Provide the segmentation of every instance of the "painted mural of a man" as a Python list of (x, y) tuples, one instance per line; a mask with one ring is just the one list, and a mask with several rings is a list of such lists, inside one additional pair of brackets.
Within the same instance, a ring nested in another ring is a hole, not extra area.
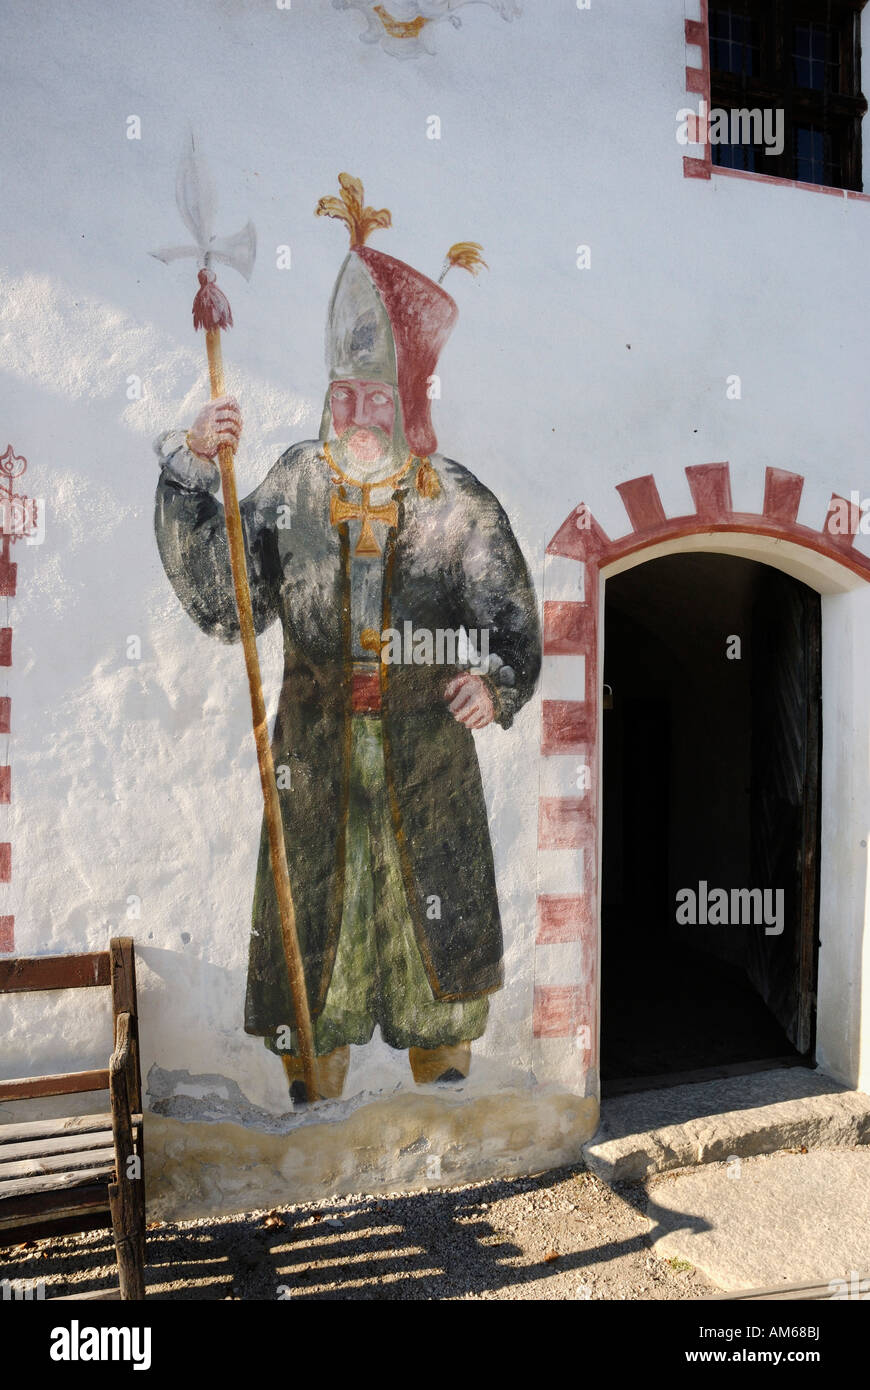
[[(318, 210), (348, 221), (352, 242), (330, 302), (327, 336), (329, 380), (320, 438), (291, 446), (241, 506), (256, 631), (280, 618), (284, 635), (284, 676), (273, 740), (289, 869), (317, 1052), (321, 1096), (341, 1095), (352, 1045), (366, 1044), (378, 1025), (386, 1044), (407, 1051), (416, 1082), (456, 1081), (469, 1072), (472, 1041), (486, 1030), (490, 994), (503, 984), (501, 926), (487, 816), (472, 731), (496, 722), (506, 729), (533, 692), (542, 659), (536, 601), (527, 566), (498, 500), (466, 468), (436, 452), (427, 387), (457, 315), (456, 304), (440, 285), (363, 242), (372, 225), (389, 225), (389, 214), (362, 208), (362, 185), (342, 174), (343, 213), (337, 199), (323, 199)], [(161, 469), (156, 498), (156, 533), (163, 565), (181, 603), (201, 629), (231, 643), (239, 633), (215, 456), (222, 442), (237, 447), (243, 424), (236, 400), (226, 396), (203, 407), (189, 431), (168, 431), (156, 443)], [(244, 1027), (282, 1057), (293, 1099), (306, 1099), (264, 824), (255, 885)], [(432, 635), (463, 630), (486, 634), (488, 660), (471, 664)], [(386, 661), (382, 636), (388, 629), (425, 635), (412, 661)]]

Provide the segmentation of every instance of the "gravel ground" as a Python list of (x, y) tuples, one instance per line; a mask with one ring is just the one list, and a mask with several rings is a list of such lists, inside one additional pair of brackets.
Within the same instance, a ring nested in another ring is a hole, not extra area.
[[(364, 1194), (217, 1219), (153, 1224), (148, 1228), (148, 1297), (173, 1300), (361, 1299), (365, 1300), (562, 1299), (647, 1300), (704, 1299), (718, 1290), (684, 1261), (655, 1258), (646, 1237), (646, 1190), (639, 1184), (607, 1186), (580, 1166), (528, 1178), (412, 1194)], [(113, 1245), (108, 1233), (92, 1232), (0, 1250), (0, 1279), (45, 1280), (48, 1298), (117, 1286)]]

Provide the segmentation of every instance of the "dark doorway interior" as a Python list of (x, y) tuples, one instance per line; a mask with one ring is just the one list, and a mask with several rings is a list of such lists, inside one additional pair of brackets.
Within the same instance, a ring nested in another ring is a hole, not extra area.
[[(809, 587), (765, 565), (730, 556), (694, 552), (653, 560), (606, 581), (604, 682), (612, 689), (612, 706), (603, 712), (602, 1087), (605, 1094), (776, 1064), (805, 1064), (812, 1055), (817, 931), (820, 729), (820, 599)], [(692, 913), (692, 901), (677, 894), (691, 889), (697, 918), (715, 889), (726, 890), (728, 922), (677, 920)], [(768, 889), (767, 899), (734, 898), (731, 890)], [(756, 912), (766, 907), (770, 921), (755, 922)]]

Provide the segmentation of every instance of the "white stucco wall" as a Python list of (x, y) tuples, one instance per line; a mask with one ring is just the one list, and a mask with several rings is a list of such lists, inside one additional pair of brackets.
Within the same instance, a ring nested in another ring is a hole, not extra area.
[[(482, 4), (463, 8), (461, 30), (439, 25), (436, 53), (404, 62), (358, 41), (359, 17), (315, 0), (284, 10), (263, 0), (145, 0), (132, 7), (91, 0), (60, 9), (7, 0), (1, 58), (6, 132), (0, 210), (0, 435), (29, 459), (25, 490), (46, 500), (45, 543), (17, 547), (18, 595), (7, 603), (14, 659), (0, 686), (12, 699), (12, 804), (0, 810), (14, 865), (0, 911), (15, 917), (18, 954), (103, 948), (109, 934), (134, 934), (139, 965), (143, 1069), (226, 1078), (249, 1105), (279, 1117), (287, 1107), (281, 1066), (241, 1026), (260, 804), (241, 653), (202, 636), (178, 606), (161, 569), (153, 536), (154, 435), (190, 421), (207, 394), (203, 344), (191, 332), (192, 263), (161, 266), (148, 251), (186, 237), (174, 205), (175, 168), (190, 126), (197, 131), (221, 190), (220, 231), (255, 221), (261, 249), (251, 285), (223, 273), (237, 324), (225, 340), (228, 381), (246, 416), (237, 474), (244, 495), (290, 442), (317, 435), (325, 381), (322, 342), (327, 302), (346, 247), (344, 229), (311, 215), (342, 169), (362, 177), (369, 202), (392, 210), (393, 226), (371, 243), (437, 277), (446, 248), (458, 239), (481, 241), (490, 269), (478, 280), (450, 274), (461, 318), (441, 361), (442, 398), (434, 407), (440, 449), (469, 466), (503, 501), (540, 591), (545, 547), (570, 508), (586, 498), (611, 536), (628, 529), (615, 483), (653, 472), (668, 513), (691, 511), (685, 466), (729, 459), (735, 509), (759, 512), (766, 465), (807, 477), (798, 520), (820, 528), (832, 491), (869, 497), (867, 255), (870, 203), (734, 179), (685, 180), (675, 114), (685, 105), (684, 0), (577, 6), (570, 0), (528, 0), (512, 25)], [(462, 1141), (455, 1126), (441, 1148), (458, 1145), (444, 1174), (473, 1174), (571, 1157), (596, 1120), (568, 1076), (559, 1093), (530, 1090), (540, 698), (534, 700), (508, 735), (494, 728), (479, 736), (506, 938), (506, 988), (496, 996), (463, 1101), (489, 1107)], [(833, 1018), (830, 989), (866, 956), (866, 905), (829, 949), (843, 877), (867, 874), (869, 731), (842, 716), (867, 699), (870, 616), (866, 593), (825, 602), (826, 661), (849, 671), (852, 695), (825, 723), (825, 798), (839, 776), (851, 778), (854, 849), (823, 882), (820, 1000)], [(20, 1075), (102, 1055), (91, 1043), (94, 999), (0, 1002), (3, 1075)], [(403, 1124), (419, 1104), (405, 1059), (378, 1042), (355, 1051), (344, 1102), (328, 1111), (323, 1129), (390, 1101)], [(247, 1202), (259, 1179), (238, 1186), (232, 1124), (206, 1189), (165, 1186), (167, 1211)], [(819, 1049), (835, 1073), (856, 1082), (870, 1021), (847, 1039), (825, 1031)], [(386, 1125), (377, 1180), (437, 1181), (423, 1159), (396, 1161)], [(278, 628), (259, 644), (271, 710), (281, 673)], [(418, 1125), (429, 1135), (462, 1105), (427, 1094)], [(328, 1163), (311, 1183), (354, 1180)], [(164, 1151), (187, 1152), (180, 1119)], [(276, 247), (292, 246), (292, 270), (276, 269)], [(741, 376), (742, 400), (726, 398), (726, 377)], [(577, 245), (591, 246), (591, 269), (576, 268)], [(141, 140), (127, 139), (129, 116), (141, 117)], [(142, 399), (126, 398), (131, 375), (142, 379)], [(427, 139), (429, 116), (440, 116), (441, 140)], [(141, 638), (141, 659), (127, 659), (129, 637)], [(130, 896), (141, 900), (141, 917), (127, 919)], [(62, 1043), (52, 1025), (63, 1008)]]

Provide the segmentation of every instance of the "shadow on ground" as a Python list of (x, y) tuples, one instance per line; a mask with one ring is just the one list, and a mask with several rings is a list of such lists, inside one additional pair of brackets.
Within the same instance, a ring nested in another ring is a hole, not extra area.
[[(450, 1191), (431, 1191), (405, 1196), (365, 1196), (179, 1225), (161, 1224), (148, 1229), (147, 1297), (164, 1300), (439, 1300), (469, 1297), (514, 1298), (697, 1298), (714, 1291), (692, 1272), (677, 1280), (667, 1268), (653, 1274), (646, 1217), (649, 1200), (641, 1187), (608, 1188), (580, 1167), (512, 1181), (501, 1180)], [(46, 1279), (48, 1298), (104, 1290), (116, 1284), (113, 1243), (108, 1232), (43, 1242), (32, 1251), (7, 1252), (0, 1274), (22, 1279)]]

